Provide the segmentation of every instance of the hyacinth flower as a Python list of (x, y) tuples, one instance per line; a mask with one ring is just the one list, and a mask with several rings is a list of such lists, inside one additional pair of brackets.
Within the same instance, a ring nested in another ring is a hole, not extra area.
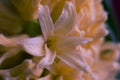
[[(0, 33), (1, 31), (0, 40), (0, 80), (114, 80), (115, 78), (116, 72), (119, 68), (119, 64), (117, 62), (120, 46), (116, 44), (110, 44), (103, 41), (108, 32), (104, 24), (107, 18), (107, 13), (105, 12), (101, 3), (102, 0), (20, 0), (22, 1), (16, 0), (1, 0), (0, 7), (1, 5), (0, 12)], [(42, 29), (38, 29), (39, 33), (35, 31), (37, 27)], [(36, 24), (31, 24), (33, 21), (34, 18)], [(31, 34), (27, 33), (27, 30), (33, 30), (29, 33)], [(36, 36), (32, 33), (37, 33), (37, 36)], [(26, 29), (21, 32), (22, 28)], [(31, 29), (31, 25), (35, 29)], [(28, 35), (22, 35), (26, 33)], [(31, 37), (32, 34), (35, 37)], [(19, 64), (19, 59), (21, 61)]]
[[(75, 28), (76, 18), (77, 17), (74, 5), (70, 2), (66, 2), (62, 12), (58, 20), (57, 20), (54, 25), (50, 16), (49, 10), (47, 6), (42, 6), (42, 4), (39, 8), (39, 17), (40, 25), (42, 30), (43, 36), (38, 37), (34, 38), (29, 38), (21, 41), (17, 43), (24, 48), (23, 49), (27, 51), (31, 55), (40, 57), (41, 56), (45, 56), (38, 62), (38, 66), (36, 67), (41, 68), (46, 67), (46, 68), (53, 63), (55, 58), (57, 57), (58, 58), (65, 63), (73, 68), (75, 68), (77, 70), (82, 70), (86, 72), (88, 72), (90, 68), (89, 67), (84, 59), (81, 54), (82, 53), (77, 52), (77, 50), (75, 50), (76, 46), (81, 45), (79, 44), (84, 44), (92, 40), (91, 38), (82, 38), (73, 36), (69, 36), (70, 32)], [(41, 48), (43, 49), (40, 49)]]

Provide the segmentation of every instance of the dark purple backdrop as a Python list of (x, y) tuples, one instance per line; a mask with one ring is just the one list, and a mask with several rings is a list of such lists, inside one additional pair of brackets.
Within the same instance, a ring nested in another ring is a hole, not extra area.
[(115, 18), (117, 22), (117, 28), (115, 29), (117, 29), (119, 41), (120, 41), (120, 0), (110, 0), (112, 1), (112, 5), (114, 13)]

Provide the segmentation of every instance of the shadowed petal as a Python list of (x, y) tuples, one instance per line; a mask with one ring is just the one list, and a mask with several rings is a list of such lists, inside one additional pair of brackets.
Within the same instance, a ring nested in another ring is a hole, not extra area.
[(7, 58), (13, 57), (14, 56), (18, 54), (19, 54), (20, 50), (19, 48), (14, 48), (10, 50), (5, 53), (4, 54), (1, 58), (0, 56), (0, 65), (1, 65), (3, 61)]
[[(0, 0), (0, 33), (7, 34), (7, 35), (10, 34), (8, 35), (13, 34), (20, 33), (22, 30), (23, 20), (22, 22), (21, 17), (17, 16), (15, 13), (15, 11), (14, 13), (11, 9), (10, 11), (10, 7), (7, 6), (10, 5), (10, 3), (8, 3), (8, 5), (4, 4), (4, 2), (5, 0)], [(6, 0), (7, 1), (9, 2), (9, 0)]]
[(45, 54), (46, 52), (45, 58), (44, 56), (42, 60), (40, 60), (40, 62), (38, 64), (37, 68), (42, 68), (49, 65), (53, 63), (56, 56), (56, 53), (52, 51), (49, 50), (49, 47), (48, 49), (46, 44), (45, 46)]
[(50, 16), (49, 8), (46, 6), (44, 6), (40, 5), (39, 9), (38, 13), (39, 11), (39, 19), (42, 31), (42, 32), (44, 36), (45, 40), (47, 40), (48, 36), (52, 36), (53, 35), (54, 27), (52, 20)]
[(76, 10), (74, 6), (71, 2), (66, 2), (64, 7), (62, 13), (57, 21), (56, 20), (55, 27), (55, 33), (59, 34), (60, 35), (65, 35), (71, 31), (75, 26), (76, 20), (77, 15)]
[(37, 80), (51, 80), (51, 75), (48, 75), (44, 77)]
[(44, 41), (43, 37), (37, 37), (33, 38), (30, 38), (22, 40), (16, 43), (19, 45), (27, 52), (32, 55), (37, 56), (43, 56), (44, 55), (43, 51), (43, 47)]
[(65, 50), (60, 54), (57, 55), (57, 57), (68, 65), (77, 70), (82, 70), (86, 72), (90, 71), (89, 70), (89, 66), (87, 66), (86, 62), (82, 55), (79, 53), (71, 49), (66, 49), (66, 52)]
[[(33, 67), (36, 65), (32, 62), (32, 60), (27, 59), (21, 63), (21, 64), (13, 68), (7, 69), (4, 70), (2, 69), (2, 70), (0, 70), (0, 76), (5, 79), (4, 80), (30, 80), (30, 79), (24, 79), (25, 77), (28, 78), (32, 76), (31, 74), (32, 74)], [(20, 75), (24, 75), (24, 78), (23, 78), (23, 76)], [(2, 80), (3, 80), (3, 79)]]

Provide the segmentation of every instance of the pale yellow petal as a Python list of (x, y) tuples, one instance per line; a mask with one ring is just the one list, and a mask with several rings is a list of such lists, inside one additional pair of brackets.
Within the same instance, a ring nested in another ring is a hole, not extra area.
[(77, 15), (76, 10), (72, 2), (66, 2), (62, 12), (60, 16), (56, 22), (55, 25), (55, 34), (64, 35), (66, 35), (71, 32), (71, 31), (75, 26)]

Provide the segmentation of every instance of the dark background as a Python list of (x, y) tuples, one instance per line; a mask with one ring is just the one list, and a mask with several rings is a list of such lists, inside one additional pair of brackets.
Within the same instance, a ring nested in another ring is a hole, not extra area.
[[(108, 20), (106, 21), (107, 29), (109, 30), (109, 34), (106, 38), (106, 41), (111, 41), (117, 44), (118, 43), (120, 43), (120, 0), (103, 0), (103, 4), (105, 9), (108, 13)], [(120, 69), (118, 72), (117, 70), (116, 79), (116, 80), (120, 80)], [(119, 62), (120, 64), (120, 59), (118, 60)]]
[(103, 4), (105, 9), (108, 13), (108, 19), (106, 23), (107, 24), (107, 28), (110, 30), (110, 34), (107, 36), (109, 36), (108, 40), (110, 40), (114, 42), (120, 42), (120, 0), (103, 0)]

